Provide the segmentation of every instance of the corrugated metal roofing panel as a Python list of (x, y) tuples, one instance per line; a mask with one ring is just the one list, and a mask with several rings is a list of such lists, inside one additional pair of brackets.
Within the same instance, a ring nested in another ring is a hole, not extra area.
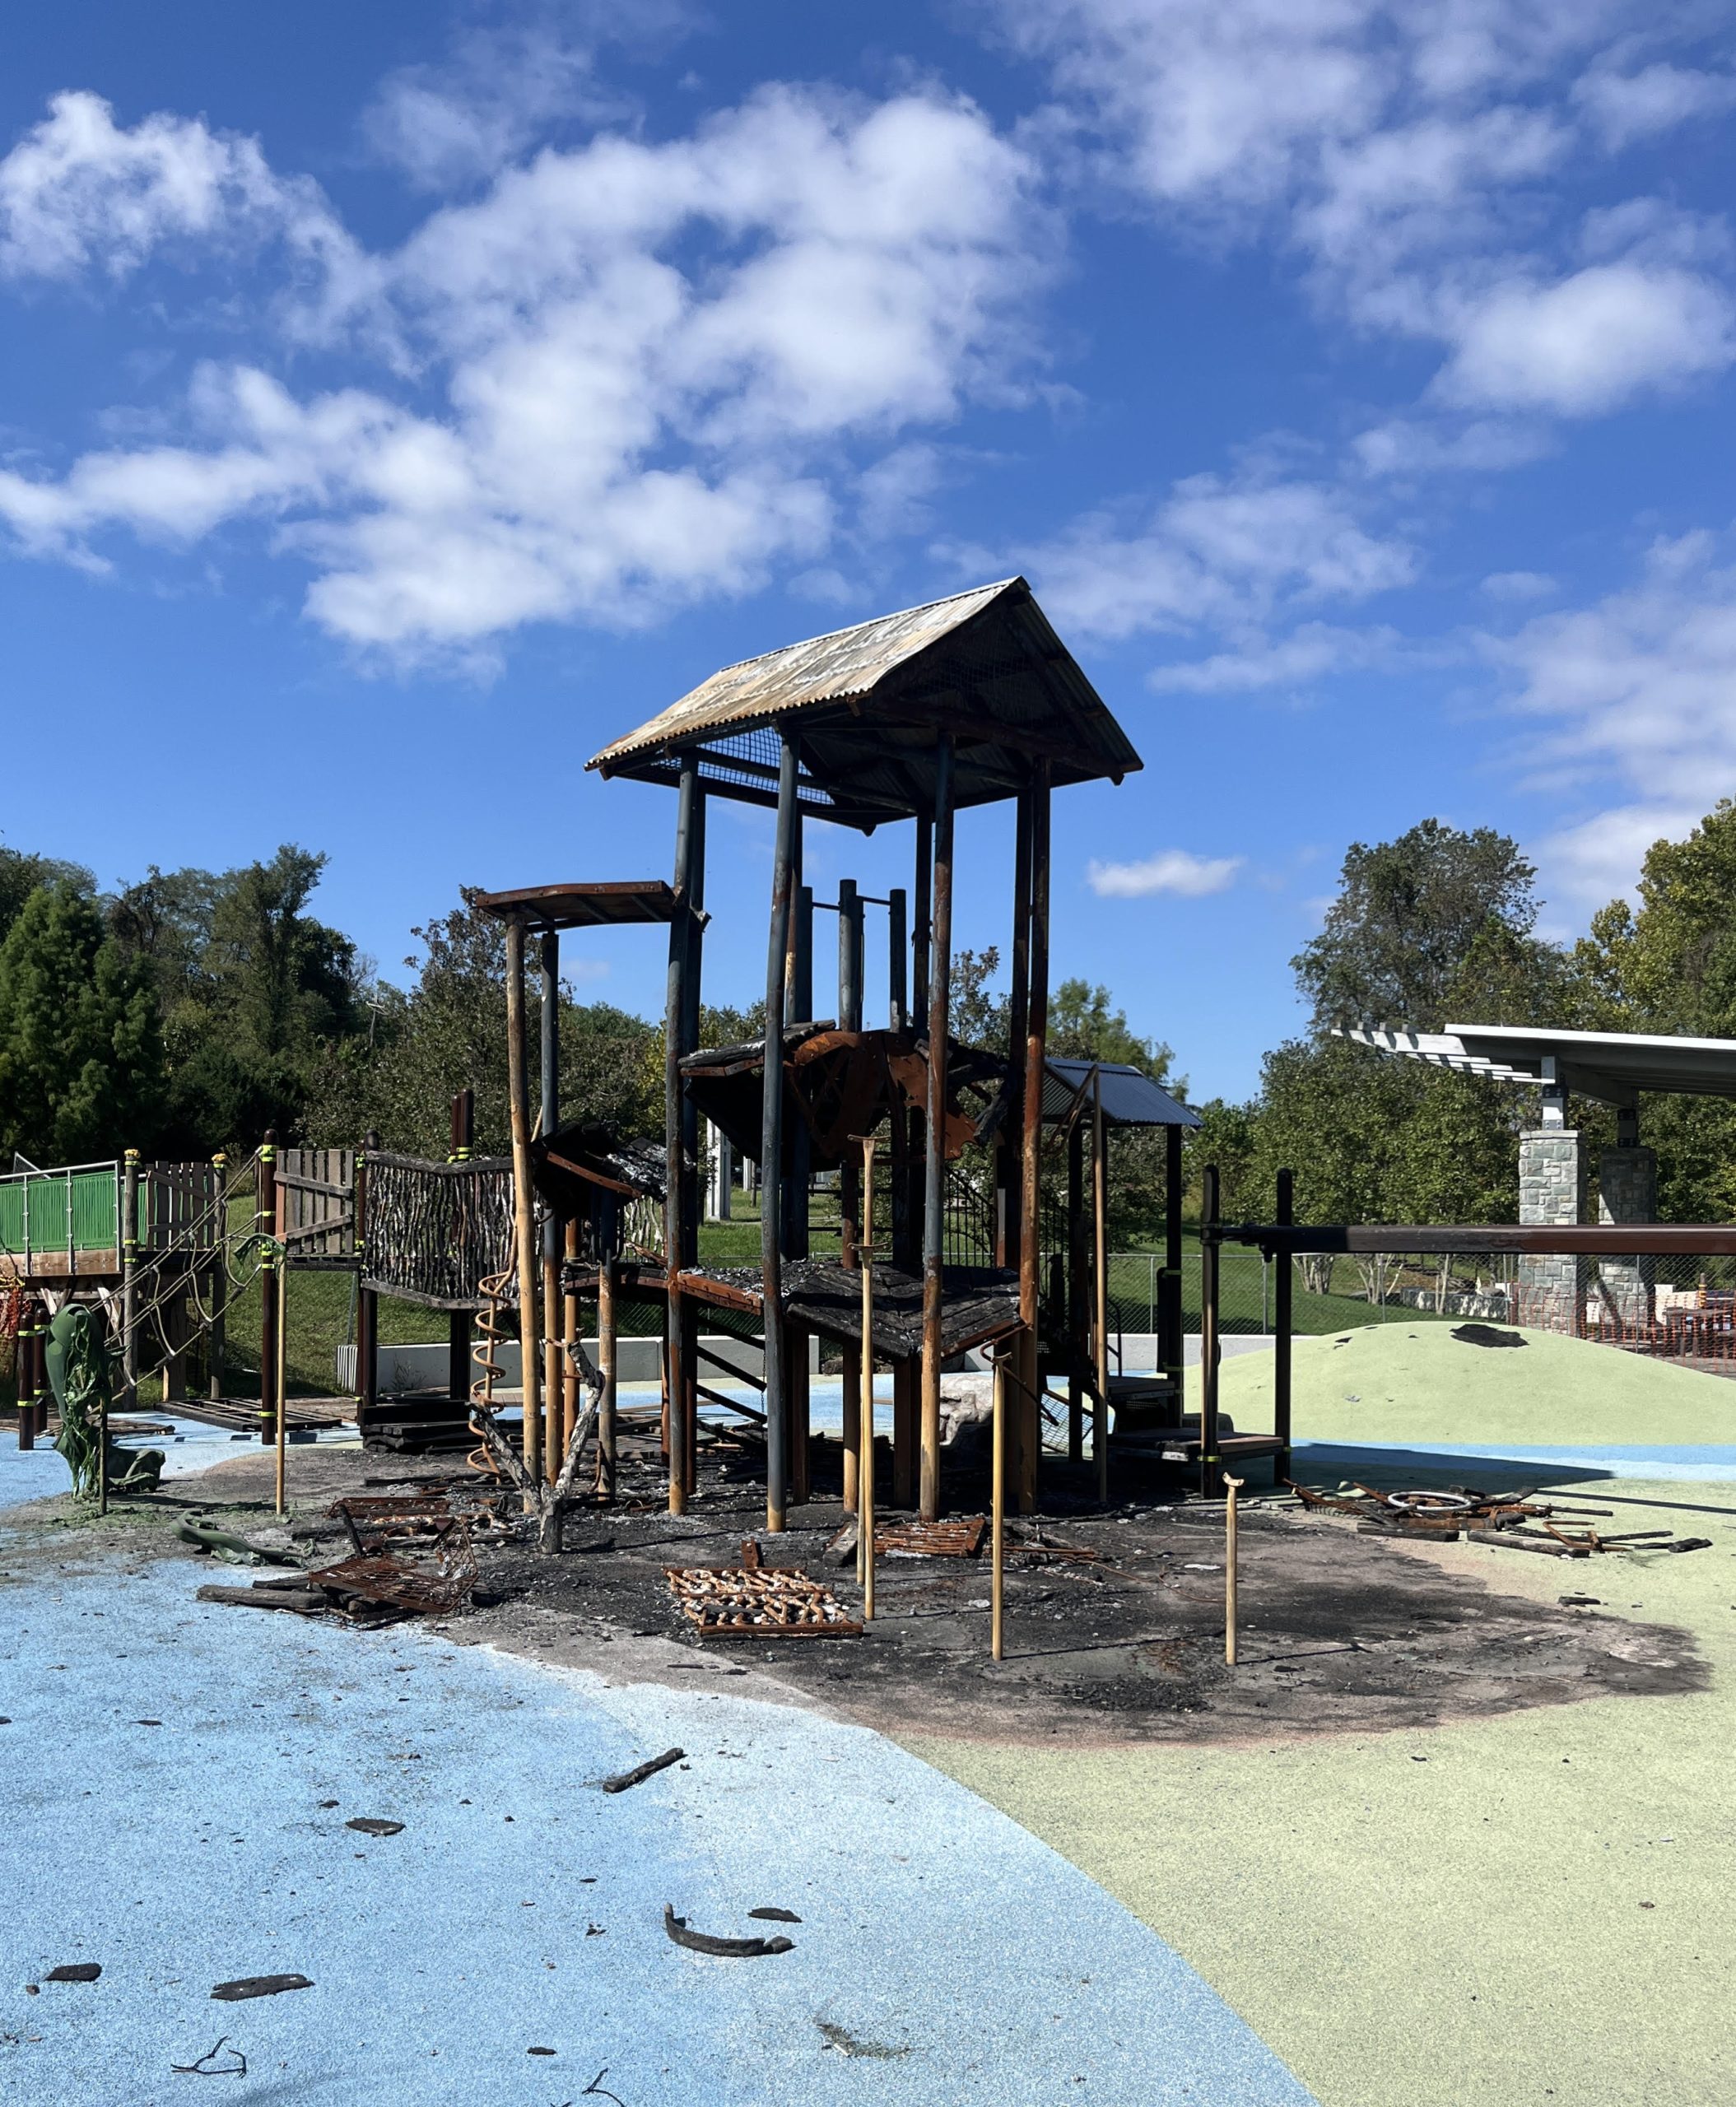
[(1129, 1065), (1103, 1063), (1067, 1057), (1050, 1057), (1044, 1086), (1042, 1111), (1045, 1120), (1057, 1119), (1067, 1114), (1081, 1086), (1087, 1083), (1095, 1066), (1101, 1073), (1104, 1115), (1107, 1123), (1120, 1126), (1176, 1126), (1193, 1129), (1203, 1124), (1198, 1114), (1175, 1098), (1138, 1069)]
[(786, 646), (724, 667), (640, 728), (603, 750), (589, 765), (606, 770), (646, 749), (684, 743), (710, 732), (764, 721), (792, 709), (866, 693), (888, 673), (1024, 582), (1016, 579), (998, 582)]

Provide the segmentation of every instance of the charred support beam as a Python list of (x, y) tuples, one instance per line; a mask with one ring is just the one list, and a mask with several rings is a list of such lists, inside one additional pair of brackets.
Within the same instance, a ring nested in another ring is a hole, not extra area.
[[(1273, 1303), (1274, 1352), (1274, 1435), (1284, 1444), (1275, 1465), (1280, 1480), (1290, 1469), (1292, 1408), (1292, 1310), (1294, 1258), (1287, 1249), (1273, 1254), (1276, 1273)], [(1293, 1222), (1293, 1172), (1286, 1167), (1277, 1171), (1274, 1221), (1287, 1227)]]
[[(794, 849), (793, 905), (786, 981), (786, 1022), (811, 1021), (813, 1016), (812, 972), (813, 891), (801, 881), (803, 857), (803, 826), (798, 809)], [(798, 1121), (790, 1130), (789, 1172), (784, 1191), (784, 1256), (803, 1259), (809, 1255), (809, 1229), (811, 1144), (806, 1122)]]
[(888, 897), (889, 941), (888, 1029), (901, 1032), (908, 1027), (910, 1015), (907, 983), (908, 908), (906, 891), (901, 887), (891, 887)]
[(948, 1040), (953, 861), (953, 748), (951, 736), (942, 733), (937, 742), (929, 986), (924, 1205), (924, 1331), (921, 1406), (920, 1515), (925, 1520), (938, 1519), (940, 1513), (940, 1395), (942, 1346), (947, 1060)]
[(1028, 1006), (1022, 1102), (1022, 1179), (1018, 1264), (1025, 1382), (1019, 1400), (1019, 1511), (1033, 1512), (1037, 1502), (1040, 1436), (1039, 1342), (1041, 1096), (1045, 1064), (1048, 1000), (1051, 780), (1050, 764), (1041, 760), (1036, 767), (1030, 798), (1031, 901)]
[[(924, 813), (915, 821), (915, 902), (911, 938), (912, 978), (911, 1025), (919, 1034), (926, 1030), (929, 1013), (933, 830), (932, 817)], [(922, 1111), (913, 1105), (906, 1115), (906, 1173), (903, 1196), (904, 1243), (901, 1250), (895, 1253), (896, 1262), (914, 1272), (919, 1270), (923, 1241), (924, 1182), (918, 1170), (924, 1158)]]
[(1184, 1347), (1183, 1285), (1184, 1129), (1176, 1125), (1166, 1129), (1166, 1207), (1165, 1264), (1160, 1284), (1161, 1366), (1171, 1387), (1178, 1416), (1183, 1392)]
[(523, 1452), (525, 1467), (533, 1478), (541, 1476), (542, 1452), (538, 1313), (538, 1263), (530, 1151), (530, 1121), (524, 924), (514, 919), (507, 922), (505, 930), (509, 1098), (514, 1176), (514, 1240), (518, 1291), (523, 1401)]
[(1066, 1302), (1068, 1334), (1068, 1455), (1070, 1463), (1079, 1463), (1083, 1457), (1083, 1373), (1089, 1350), (1087, 1249), (1084, 1206), (1084, 1129), (1082, 1121), (1075, 1117), (1067, 1128), (1067, 1221), (1068, 1275)]
[[(1029, 1014), (1031, 945), (1031, 795), (1028, 789), (1019, 793), (1015, 803), (1014, 881), (1012, 902), (1007, 1114), (996, 1151), (997, 1219), (996, 1264), (1004, 1269), (1018, 1270), (1022, 1224), (1022, 1175), (1026, 1058)], [(1017, 1469), (1017, 1428), (1012, 1448)]]
[(616, 1259), (619, 1202), (615, 1195), (605, 1195), (598, 1220), (598, 1314), (599, 1364), (603, 1384), (599, 1402), (598, 1434), (598, 1494), (601, 1500), (612, 1501), (615, 1496), (618, 1449), (617, 1416), (617, 1323), (616, 1301)]
[(673, 1278), (687, 1247), (687, 1204), (691, 1193), (680, 1061), (690, 1049), (685, 1042), (689, 1016), (688, 974), (691, 954), (695, 854), (698, 844), (698, 762), (691, 752), (682, 756), (673, 884), (677, 905), (670, 924), (665, 1020), (665, 1136), (667, 1152), (664, 1219), (664, 1249), (668, 1275), (666, 1371), (669, 1512), (684, 1514), (691, 1487), (690, 1468), (694, 1439), (688, 1423), (694, 1406), (683, 1301)]
[(919, 1421), (919, 1366), (914, 1360), (907, 1358), (894, 1361), (892, 1373), (893, 1407), (893, 1504), (904, 1509), (916, 1505)]
[(1200, 1232), (1201, 1250), (1200, 1442), (1199, 1491), (1202, 1497), (1211, 1498), (1216, 1491), (1219, 1459), (1217, 1454), (1220, 1254), (1219, 1173), (1216, 1165), (1206, 1166), (1203, 1173)]
[(761, 1279), (764, 1328), (767, 1460), (767, 1532), (780, 1533), (784, 1528), (788, 1473), (788, 1386), (784, 1328), (778, 1318), (781, 1305), (780, 1228), (783, 1217), (783, 1142), (784, 1078), (782, 1050), (798, 832), (798, 742), (791, 733), (782, 734), (773, 881), (768, 938), (761, 1159)]
[(1095, 1336), (1096, 1354), (1092, 1447), (1096, 1498), (1106, 1506), (1109, 1495), (1109, 1263), (1107, 1221), (1107, 1156), (1108, 1135), (1102, 1109), (1101, 1067), (1094, 1067), (1092, 1075), (1094, 1277), (1096, 1284)]
[[(548, 1482), (554, 1483), (565, 1452), (567, 1431), (565, 1412), (566, 1392), (558, 1331), (562, 1230), (552, 1209), (546, 1214), (542, 1227), (542, 1319), (544, 1362), (543, 1384), (548, 1430), (544, 1461)], [(538, 961), (540, 1086), (540, 1130), (546, 1141), (559, 1127), (559, 933), (546, 928), (540, 933)]]

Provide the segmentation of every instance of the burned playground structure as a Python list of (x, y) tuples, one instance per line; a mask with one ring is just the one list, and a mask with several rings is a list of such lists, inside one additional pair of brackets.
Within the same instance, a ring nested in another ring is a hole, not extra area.
[[(809, 1430), (809, 1342), (816, 1337), (843, 1360), (842, 1491), (849, 1510), (883, 1463), (882, 1499), (934, 1523), (948, 1504), (942, 1373), (986, 1360), (1003, 1495), (1022, 1513), (1038, 1506), (1045, 1416), (1067, 1423), (1067, 1456), (1047, 1459), (1104, 1500), (1118, 1453), (1138, 1455), (1212, 1490), (1227, 1450), (1183, 1417), (1180, 1142), (1196, 1117), (1136, 1071), (1048, 1056), (1050, 803), (1057, 788), (1124, 778), (1140, 758), (1018, 579), (887, 617), (727, 668), (591, 761), (599, 774), (666, 785), (677, 794), (673, 878), (549, 884), (481, 896), (505, 927), (516, 1206), (513, 1275), (496, 1293), (518, 1304), (524, 1465), (551, 1483), (593, 1395), (600, 1491), (612, 1492), (617, 1443), (616, 1327), (624, 1302), (654, 1304), (664, 1346), (660, 1447), (673, 1513), (694, 1496), (710, 1405), (764, 1464), (767, 1531), (807, 1501), (818, 1447)], [(664, 1131), (660, 1139), (561, 1123), (553, 1021), (562, 931), (631, 922), (668, 928)], [(700, 1048), (708, 803), (719, 797), (770, 807), (776, 815), (762, 1041)], [(1117, 1127), (1166, 1130), (1169, 1206), (1157, 1373), (1124, 1379), (1113, 1370), (1105, 1286), (1105, 1153)], [(1010, 1028), (1004, 1048), (961, 1044), (951, 1020), (956, 814), (1003, 801), (1013, 805)], [(907, 822), (914, 834), (913, 886), (873, 899), (845, 878), (835, 901), (817, 901), (803, 877), (807, 821), (869, 832)], [(757, 1268), (701, 1263), (702, 1121), (760, 1169), (761, 1251)], [(749, 1407), (715, 1387), (739, 1367), (703, 1342), (707, 1325), (763, 1340), (763, 1391)], [(885, 1023), (868, 1025), (863, 917), (870, 908), (888, 918)], [(836, 917), (836, 1014), (815, 1014), (815, 912)], [(883, 1458), (863, 1409), (877, 1365), (891, 1376), (891, 1456)], [(540, 1101), (533, 1103), (525, 979), (534, 962), (543, 990)], [(840, 1217), (825, 1249), (809, 1213), (813, 1179), (835, 1173)], [(595, 1305), (598, 1367), (581, 1366), (580, 1308)], [(1236, 1453), (1277, 1454), (1278, 1438), (1236, 1436)]]

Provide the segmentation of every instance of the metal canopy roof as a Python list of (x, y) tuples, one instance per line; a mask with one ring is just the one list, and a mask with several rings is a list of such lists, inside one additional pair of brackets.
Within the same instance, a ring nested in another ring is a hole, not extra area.
[(810, 815), (863, 829), (933, 810), (938, 739), (947, 731), (955, 737), (954, 798), (960, 807), (1012, 797), (1029, 781), (1035, 761), (1049, 760), (1056, 785), (1107, 778), (1116, 782), (1143, 765), (1121, 728), (1047, 621), (1023, 578), (1014, 578), (813, 639), (724, 668), (635, 732), (607, 747), (588, 765), (605, 775), (676, 784), (683, 751), (698, 755), (701, 784), (714, 793), (765, 805), (775, 805), (782, 730), (800, 733), (800, 805)]
[(575, 881), (477, 895), (476, 906), (498, 919), (520, 921), (529, 928), (554, 929), (625, 923), (669, 923), (673, 919), (676, 896), (668, 883), (659, 879), (613, 881)]
[(1059, 1120), (1071, 1110), (1082, 1084), (1087, 1086), (1087, 1100), (1090, 1100), (1089, 1080), (1095, 1067), (1101, 1075), (1103, 1110), (1106, 1125), (1197, 1128), (1203, 1123), (1198, 1114), (1177, 1100), (1137, 1068), (1129, 1065), (1092, 1063), (1084, 1059), (1052, 1056), (1046, 1063), (1041, 1111), (1045, 1121)]
[(1560, 1030), (1529, 1027), (1450, 1024), (1442, 1033), (1422, 1033), (1373, 1027), (1352, 1028), (1338, 1035), (1386, 1052), (1508, 1083), (1557, 1087), (1616, 1106), (1633, 1107), (1641, 1091), (1736, 1098), (1736, 1040), (1664, 1035)]

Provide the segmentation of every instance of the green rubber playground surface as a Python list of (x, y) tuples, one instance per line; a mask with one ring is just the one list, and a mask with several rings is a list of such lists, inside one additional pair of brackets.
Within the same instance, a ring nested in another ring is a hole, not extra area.
[[(1705, 1445), (1736, 1443), (1736, 1380), (1543, 1331), (1522, 1331), (1523, 1347), (1493, 1348), (1455, 1340), (1451, 1326), (1437, 1322), (1411, 1326), (1389, 1323), (1294, 1342), (1292, 1351), (1293, 1434), (1297, 1440), (1394, 1444), (1519, 1442), (1532, 1444)], [(1220, 1403), (1240, 1430), (1261, 1430), (1271, 1426), (1273, 1356), (1258, 1352), (1225, 1359), (1220, 1370)], [(1190, 1407), (1197, 1407), (1197, 1373), (1189, 1371)]]
[[(1736, 2035), (1728, 2021), (1736, 1979), (1736, 1798), (1729, 1789), (1730, 1724), (1736, 1714), (1736, 1482), (1658, 1482), (1558, 1465), (1567, 1501), (1616, 1509), (1610, 1530), (1663, 1527), (1712, 1539), (1708, 1551), (1556, 1561), (1463, 1543), (1409, 1550), (1504, 1593), (1551, 1603), (1567, 1592), (1597, 1597), (1592, 1616), (1672, 1629), (1710, 1672), (1709, 1686), (1688, 1695), (1603, 1697), (1387, 1734), (1348, 1732), (1229, 1747), (1031, 1747), (923, 1738), (913, 1748), (1052, 1844), (1162, 1935), (1329, 2107), (1502, 2107), (1555, 2100), (1585, 2107), (1722, 2107), (1736, 2098)], [(1448, 1326), (1389, 1324), (1296, 1344), (1296, 1435), (1331, 1444), (1536, 1445), (1710, 1446), (1736, 1442), (1736, 1382), (1549, 1335), (1529, 1333), (1524, 1349), (1489, 1349), (1452, 1341)], [(1222, 1398), (1240, 1426), (1269, 1426), (1271, 1356), (1257, 1353), (1224, 1363)], [(1407, 1454), (1408, 1482), (1453, 1481), (1469, 1467), (1444, 1455), (1432, 1472)]]

